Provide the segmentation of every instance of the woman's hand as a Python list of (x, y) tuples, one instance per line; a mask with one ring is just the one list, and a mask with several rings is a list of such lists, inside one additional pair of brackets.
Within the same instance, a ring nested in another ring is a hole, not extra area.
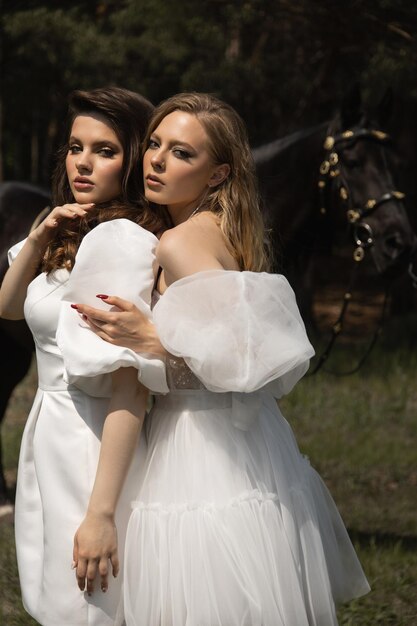
[(10, 320), (18, 320), (24, 318), (24, 303), (27, 293), (28, 286), (38, 273), (40, 264), (48, 245), (55, 235), (57, 227), (62, 220), (70, 218), (74, 219), (83, 217), (95, 205), (91, 203), (82, 205), (75, 203), (55, 207), (40, 225), (29, 234), (19, 253), (6, 273), (1, 286), (0, 297), (0, 316)]
[(117, 577), (119, 570), (119, 563), (117, 545), (117, 530), (112, 516), (104, 514), (88, 513), (74, 536), (73, 561), (73, 567), (75, 568), (78, 585), (81, 591), (86, 590), (89, 595), (94, 591), (94, 582), (98, 571), (101, 581), (101, 591), (106, 592), (108, 588), (108, 578), (109, 568), (108, 561), (110, 560), (113, 576)]
[(115, 296), (97, 295), (100, 299), (113, 307), (112, 311), (105, 311), (82, 304), (73, 305), (97, 335), (109, 343), (129, 348), (139, 353), (146, 353), (165, 357), (167, 353), (160, 341), (154, 325), (134, 304)]
[(28, 238), (35, 243), (42, 245), (47, 245), (54, 235), (59, 223), (66, 219), (83, 218), (94, 205), (94, 203), (79, 204), (77, 203), (71, 203), (55, 207), (47, 217), (30, 233)]

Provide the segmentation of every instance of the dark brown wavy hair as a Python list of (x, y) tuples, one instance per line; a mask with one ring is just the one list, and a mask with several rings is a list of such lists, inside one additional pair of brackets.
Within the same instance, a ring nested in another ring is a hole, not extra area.
[(124, 154), (122, 169), (121, 194), (111, 201), (98, 205), (82, 219), (64, 220), (60, 223), (55, 237), (48, 246), (40, 269), (48, 273), (63, 266), (71, 270), (74, 264), (77, 251), (84, 236), (100, 222), (126, 217), (157, 235), (169, 225), (169, 218), (164, 208), (147, 204), (143, 197), (142, 144), (148, 123), (154, 108), (149, 101), (137, 93), (119, 87), (106, 87), (89, 91), (73, 91), (69, 97), (69, 107), (65, 130), (65, 142), (58, 151), (56, 165), (52, 179), (52, 193), (53, 207), (75, 202), (69, 183), (66, 170), (66, 158), (69, 148), (69, 138), (74, 120), (79, 114), (99, 113), (114, 131), (123, 147)]

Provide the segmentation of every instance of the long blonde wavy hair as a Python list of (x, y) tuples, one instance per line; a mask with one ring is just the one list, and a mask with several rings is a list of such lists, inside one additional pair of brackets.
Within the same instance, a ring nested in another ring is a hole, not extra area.
[(191, 92), (178, 94), (166, 100), (156, 107), (150, 121), (144, 145), (146, 151), (150, 137), (157, 127), (166, 116), (175, 111), (182, 111), (196, 116), (208, 135), (208, 150), (214, 165), (229, 164), (231, 172), (221, 184), (209, 190), (199, 210), (209, 210), (219, 215), (220, 227), (229, 245), (230, 251), (236, 260), (241, 270), (260, 271), (269, 271), (271, 266), (270, 255), (260, 208), (255, 169), (245, 125), (241, 118), (231, 106), (209, 94)]

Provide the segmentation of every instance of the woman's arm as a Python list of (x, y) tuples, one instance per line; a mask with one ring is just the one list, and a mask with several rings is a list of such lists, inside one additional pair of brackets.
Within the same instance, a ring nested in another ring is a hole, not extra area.
[(30, 233), (24, 245), (13, 263), (5, 275), (0, 291), (0, 317), (12, 320), (24, 319), (23, 307), (28, 286), (35, 277), (47, 247), (54, 235), (58, 225), (63, 219), (81, 217), (87, 214), (87, 210), (94, 204), (79, 205), (75, 203), (56, 207), (38, 227)]
[(119, 568), (117, 545), (117, 531), (115, 525), (115, 513), (117, 504), (137, 443), (146, 410), (147, 391), (138, 381), (136, 368), (123, 368), (112, 374), (113, 390), (108, 413), (103, 430), (98, 466), (94, 485), (86, 515), (74, 538), (73, 565), (75, 569), (79, 588), (91, 594), (94, 590), (94, 580), (98, 571), (100, 575), (102, 592), (108, 589), (108, 559), (111, 563), (113, 576), (117, 576)]

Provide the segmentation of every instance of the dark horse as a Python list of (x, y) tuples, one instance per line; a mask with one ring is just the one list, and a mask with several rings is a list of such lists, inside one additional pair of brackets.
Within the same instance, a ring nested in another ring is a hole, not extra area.
[[(8, 267), (7, 251), (13, 244), (25, 238), (28, 234), (34, 222), (42, 210), (50, 204), (50, 197), (48, 192), (34, 185), (18, 182), (7, 182), (0, 185), (0, 284)], [(0, 319), (0, 344), (1, 348), (0, 371), (0, 425), (2, 420), (11, 394), (15, 386), (21, 381), (28, 371), (31, 361), (33, 349), (33, 342), (31, 334), (25, 322)], [(2, 460), (1, 431), (0, 433), (0, 505), (8, 500)]]
[[(316, 278), (318, 256), (328, 255), (336, 249), (347, 249), (353, 264), (361, 262), (369, 249), (376, 273), (385, 278), (401, 273), (409, 264), (417, 243), (403, 203), (404, 194), (397, 190), (391, 157), (392, 141), (382, 129), (389, 118), (389, 99), (385, 96), (373, 115), (366, 114), (362, 107), (360, 93), (356, 87), (346, 98), (333, 120), (269, 143), (253, 150), (267, 223), (270, 229), (278, 269), (287, 275), (295, 290), (304, 316), (311, 320), (312, 306), (312, 287)], [(331, 270), (328, 264), (323, 271)]]

